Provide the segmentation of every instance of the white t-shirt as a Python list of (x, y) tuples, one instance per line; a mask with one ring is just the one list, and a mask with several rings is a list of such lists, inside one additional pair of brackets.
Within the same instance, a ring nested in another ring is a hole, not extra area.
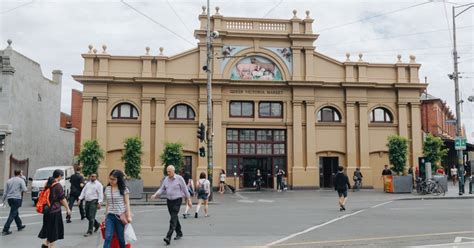
[(451, 176), (455, 176), (456, 175), (457, 177), (457, 168), (453, 167), (455, 168), (451, 168)]
[(223, 173), (221, 174), (220, 175), (220, 180), (221, 182), (225, 182), (226, 175)]

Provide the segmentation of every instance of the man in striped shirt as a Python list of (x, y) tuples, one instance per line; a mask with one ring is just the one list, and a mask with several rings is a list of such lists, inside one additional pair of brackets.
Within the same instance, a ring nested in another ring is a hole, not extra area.
[(168, 176), (164, 179), (161, 186), (157, 192), (150, 197), (153, 199), (157, 198), (164, 193), (167, 199), (167, 205), (170, 216), (171, 217), (169, 229), (164, 241), (168, 246), (171, 241), (171, 237), (174, 231), (176, 231), (176, 235), (174, 239), (179, 240), (183, 235), (180, 224), (178, 216), (182, 202), (182, 199), (190, 197), (186, 184), (183, 178), (179, 175), (175, 174), (175, 167), (172, 165), (167, 165), (167, 172)]

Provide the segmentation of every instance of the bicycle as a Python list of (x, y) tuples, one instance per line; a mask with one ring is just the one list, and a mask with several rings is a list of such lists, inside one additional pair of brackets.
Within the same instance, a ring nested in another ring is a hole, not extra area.
[(416, 181), (416, 190), (418, 194), (432, 194), (437, 196), (442, 194), (444, 197), (445, 193), (445, 189), (436, 181), (430, 178), (424, 180), (421, 178), (417, 178)]
[(354, 180), (353, 192), (358, 191), (360, 191), (362, 184), (362, 180)]

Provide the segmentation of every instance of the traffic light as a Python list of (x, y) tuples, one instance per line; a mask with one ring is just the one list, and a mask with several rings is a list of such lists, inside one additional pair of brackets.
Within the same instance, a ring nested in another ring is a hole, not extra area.
[(5, 150), (5, 142), (6, 134), (2, 133), (0, 133), (0, 152), (6, 151)]
[(199, 156), (201, 157), (205, 157), (206, 156), (205, 147), (203, 146), (199, 148)]
[(201, 141), (199, 142), (203, 142), (205, 139), (205, 127), (203, 123), (201, 123), (198, 128), (197, 134), (197, 138)]

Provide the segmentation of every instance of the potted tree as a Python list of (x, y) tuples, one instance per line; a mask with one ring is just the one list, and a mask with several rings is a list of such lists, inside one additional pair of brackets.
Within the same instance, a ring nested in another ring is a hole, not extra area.
[(89, 177), (92, 173), (98, 173), (98, 169), (100, 164), (100, 162), (104, 157), (104, 153), (99, 144), (97, 140), (87, 140), (89, 141), (85, 141), (77, 158), (80, 163), (82, 163), (82, 171), (85, 177)]
[(392, 176), (392, 193), (411, 193), (413, 186), (413, 180), (411, 176), (406, 176), (404, 173), (406, 165), (407, 160), (407, 156), (408, 140), (404, 137), (397, 135), (393, 135), (388, 137), (388, 144), (389, 160), (392, 165), (391, 169), (396, 175)]
[[(440, 162), (447, 154), (449, 150), (448, 148), (444, 148), (444, 144), (441, 138), (433, 136), (432, 134), (428, 134), (425, 139), (423, 145), (423, 154), (426, 162), (430, 162), (432, 166), (432, 174), (434, 175), (436, 170), (443, 167), (441, 166)], [(446, 192), (448, 190), (447, 183), (447, 175), (435, 175), (437, 176), (433, 176), (434, 180), (438, 181)]]
[(124, 165), (126, 178), (126, 183), (129, 190), (129, 197), (132, 199), (141, 199), (143, 192), (143, 181), (140, 176), (141, 170), (141, 165), (142, 145), (140, 138), (136, 137), (125, 139), (124, 144), (125, 149), (122, 157), (122, 161), (124, 161)]
[(163, 172), (165, 176), (167, 175), (166, 170), (166, 166), (169, 165), (173, 165), (178, 173), (180, 171), (184, 161), (183, 146), (181, 143), (175, 143), (167, 142), (166, 144), (165, 142), (165, 147), (162, 154), (160, 156), (161, 161), (163, 166), (164, 166), (164, 170)]

